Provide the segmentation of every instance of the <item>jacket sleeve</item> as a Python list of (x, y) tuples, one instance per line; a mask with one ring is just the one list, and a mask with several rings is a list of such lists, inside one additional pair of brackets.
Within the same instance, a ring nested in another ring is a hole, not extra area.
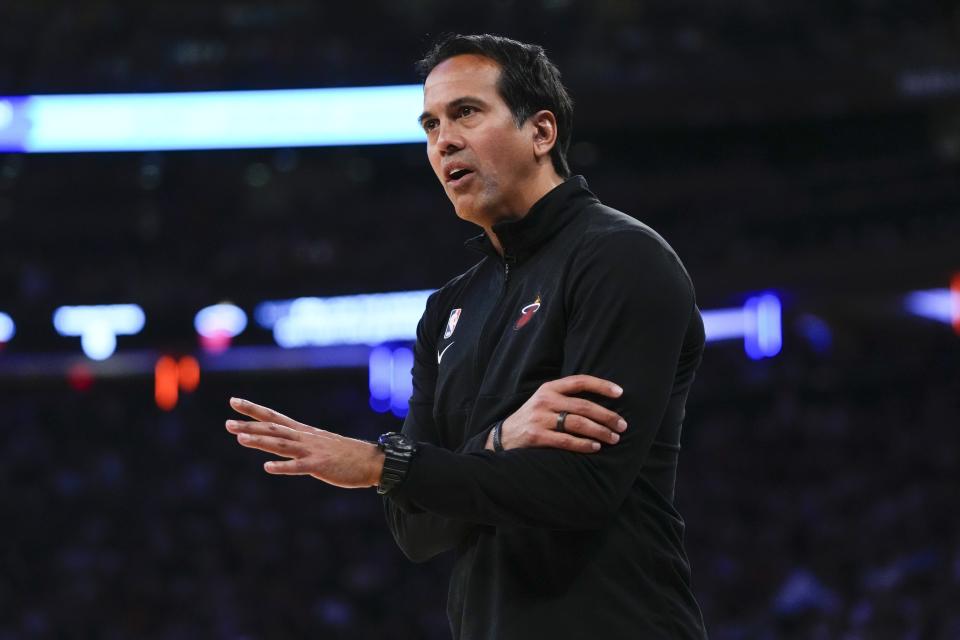
[(611, 380), (625, 390), (616, 400), (591, 398), (619, 413), (629, 423), (618, 444), (604, 445), (598, 453), (582, 454), (557, 449), (535, 448), (457, 453), (424, 443), (411, 463), (407, 478), (394, 491), (411, 505), (439, 516), (498, 526), (526, 526), (559, 529), (588, 529), (602, 526), (616, 512), (641, 469), (670, 400), (683, 341), (695, 307), (692, 284), (678, 259), (666, 245), (641, 230), (627, 230), (584, 241), (570, 268), (564, 302), (567, 321), (562, 376), (583, 373)]
[[(470, 523), (427, 512), (401, 497), (393, 498), (394, 490), (383, 498), (383, 506), (388, 525), (399, 547), (411, 561), (423, 562), (455, 546), (467, 535), (474, 525)], [(439, 435), (433, 416), (434, 392), (437, 376), (437, 364), (435, 358), (435, 324), (431, 310), (432, 295), (425, 312), (418, 325), (413, 372), (413, 393), (401, 432), (419, 443), (440, 447)], [(462, 453), (484, 449), (487, 434), (486, 430), (466, 442), (458, 451)]]

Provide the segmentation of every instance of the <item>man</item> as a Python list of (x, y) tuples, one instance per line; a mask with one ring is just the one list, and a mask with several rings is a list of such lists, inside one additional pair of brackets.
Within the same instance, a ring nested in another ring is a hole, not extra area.
[(683, 539), (684, 523), (672, 504), (685, 401), (704, 348), (703, 326), (688, 274), (668, 244), (647, 226), (598, 202), (579, 175), (571, 178), (565, 155), (571, 135), (572, 105), (556, 69), (541, 48), (490, 35), (447, 37), (419, 65), (425, 75), (423, 124), (429, 161), (459, 215), (484, 229), (467, 244), (485, 255), (475, 266), (431, 295), (417, 330), (413, 394), (402, 434), (384, 434), (377, 446), (310, 427), (245, 401), (232, 400), (233, 407), (256, 421), (227, 423), (243, 444), (294, 459), (266, 464), (267, 472), (306, 474), (344, 488), (378, 486), (392, 533), (405, 553), (417, 562), (454, 549), (456, 560), (449, 588), (448, 613), (454, 638), (524, 639), (535, 638), (704, 638), (703, 620), (692, 592)]

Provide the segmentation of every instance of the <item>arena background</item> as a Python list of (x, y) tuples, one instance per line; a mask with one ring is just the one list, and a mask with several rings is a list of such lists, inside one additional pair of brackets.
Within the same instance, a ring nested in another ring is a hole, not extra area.
[[(738, 335), (710, 342), (687, 409), (676, 503), (685, 517), (693, 581), (712, 638), (960, 638), (960, 436), (960, 9), (946, 0), (625, 1), (501, 0), (470, 6), (441, 2), (157, 2), (15, 0), (3, 4), (0, 33), (0, 177), (0, 541), (0, 637), (183, 638), (445, 638), (446, 557), (419, 566), (405, 560), (388, 533), (375, 492), (336, 490), (309, 479), (267, 476), (259, 452), (239, 448), (223, 428), (229, 395), (245, 396), (318, 426), (365, 439), (398, 427), (407, 339), (374, 345), (281, 347), (255, 311), (266, 301), (434, 289), (477, 260), (461, 245), (476, 229), (457, 219), (427, 164), (422, 143), (203, 150), (26, 153), (14, 147), (23, 96), (413, 85), (413, 63), (438, 33), (491, 31), (542, 44), (558, 64), (577, 103), (570, 162), (604, 201), (654, 226), (676, 248), (693, 276), (701, 309), (749, 316), (763, 302), (769, 326), (759, 352)], [(146, 322), (111, 341), (103, 305), (138, 305)], [(93, 307), (91, 338), (53, 322), (56, 310), (66, 307)], [(200, 309), (230, 302), (248, 321), (238, 333), (234, 307), (218, 307), (211, 330), (194, 321)]]

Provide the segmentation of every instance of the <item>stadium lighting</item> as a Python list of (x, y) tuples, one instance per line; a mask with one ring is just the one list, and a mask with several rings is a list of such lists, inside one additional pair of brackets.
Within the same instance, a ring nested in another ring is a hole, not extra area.
[(949, 288), (920, 290), (907, 294), (904, 299), (904, 307), (911, 313), (918, 316), (949, 324), (953, 322), (955, 310), (954, 295)]
[(275, 342), (282, 347), (325, 346), (343, 344), (366, 344), (372, 346), (391, 341), (415, 340), (416, 328), (432, 290), (413, 291), (345, 296), (322, 298), (299, 298), (291, 300), (263, 302), (255, 308), (254, 315), (259, 326), (273, 331)]
[(388, 411), (390, 406), (392, 371), (392, 350), (387, 347), (376, 347), (370, 350), (368, 367), (370, 398), (370, 405), (373, 410), (382, 413)]
[(370, 350), (369, 366), (370, 407), (381, 414), (390, 411), (398, 417), (404, 417), (408, 411), (408, 404), (412, 391), (413, 351), (405, 346), (394, 349), (384, 346), (379, 346)]
[(194, 326), (200, 338), (201, 344), (205, 351), (212, 353), (220, 353), (228, 348), (232, 339), (238, 335), (247, 327), (247, 317), (245, 312), (237, 306), (225, 303), (221, 303), (203, 308), (195, 315)]
[(408, 413), (409, 401), (412, 394), (412, 369), (414, 361), (413, 351), (406, 347), (401, 347), (394, 350), (391, 383), (391, 395), (390, 404), (392, 413), (398, 417), (403, 417)]
[(960, 335), (960, 274), (953, 277), (950, 288), (931, 289), (914, 291), (906, 295), (903, 302), (905, 309), (912, 314), (947, 324), (952, 325), (955, 331)]
[(422, 108), (422, 87), (418, 84), (368, 87), (224, 92), (220, 91), (134, 94), (41, 95), (0, 98), (0, 152), (98, 152), (334, 146), (425, 142), (425, 136), (415, 119)]
[(16, 331), (16, 327), (12, 318), (7, 313), (0, 312), (0, 344), (10, 342)]
[(116, 348), (116, 336), (121, 335), (134, 335), (141, 331), (145, 322), (145, 314), (139, 306), (134, 304), (114, 304), (116, 305), (64, 306), (56, 309), (53, 317), (54, 327), (61, 336), (80, 337), (82, 350), (92, 360), (105, 360), (113, 354)]
[(13, 123), (14, 111), (12, 103), (8, 100), (0, 100), (0, 131), (8, 127)]
[(740, 338), (744, 339), (744, 350), (751, 359), (759, 360), (777, 355), (782, 348), (782, 306), (778, 297), (772, 293), (766, 293), (749, 298), (742, 307), (702, 311), (707, 342), (712, 342)]
[(734, 308), (713, 310), (703, 310), (701, 313), (705, 328), (706, 342), (712, 342), (721, 341), (730, 339), (741, 338), (745, 335), (745, 327), (744, 312), (741, 307)]
[(757, 360), (777, 355), (782, 347), (782, 306), (778, 297), (770, 292), (762, 295), (749, 298), (743, 307), (745, 322), (744, 348), (747, 354), (751, 359)]
[(0, 347), (13, 339), (13, 337), (17, 332), (17, 325), (13, 322), (13, 318), (0, 310)]

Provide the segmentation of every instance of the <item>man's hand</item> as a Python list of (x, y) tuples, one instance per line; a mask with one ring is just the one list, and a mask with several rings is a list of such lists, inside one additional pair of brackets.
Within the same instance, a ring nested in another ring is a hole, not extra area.
[(254, 419), (254, 421), (228, 420), (225, 425), (228, 431), (237, 435), (238, 442), (243, 446), (257, 449), (292, 459), (283, 461), (268, 461), (263, 466), (269, 474), (308, 475), (332, 485), (347, 488), (371, 487), (378, 484), (382, 474), (384, 455), (375, 444), (342, 436), (301, 423), (268, 408), (237, 398), (231, 398), (230, 405), (236, 411)]
[[(501, 427), (501, 443), (505, 449), (537, 447), (558, 448), (583, 453), (591, 453), (600, 449), (601, 443), (616, 444), (627, 426), (626, 422), (616, 413), (596, 403), (573, 396), (580, 393), (588, 392), (616, 399), (623, 393), (622, 388), (612, 382), (588, 375), (573, 375), (545, 383), (514, 413), (505, 420)], [(568, 412), (564, 422), (564, 433), (556, 431), (560, 411)], [(493, 450), (492, 431), (487, 440), (486, 448)]]

